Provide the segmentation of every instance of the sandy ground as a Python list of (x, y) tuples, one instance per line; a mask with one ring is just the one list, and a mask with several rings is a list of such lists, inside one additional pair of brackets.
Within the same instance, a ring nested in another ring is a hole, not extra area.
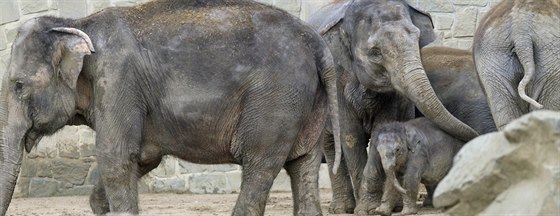
[[(238, 194), (214, 194), (210, 195), (178, 194), (140, 194), (140, 210), (141, 215), (187, 215), (191, 216), (200, 215), (208, 216), (213, 215), (230, 215), (235, 203)], [(8, 216), (33, 215), (57, 215), (72, 216), (93, 215), (89, 206), (88, 197), (84, 196), (76, 197), (61, 197), (39, 198), (23, 198), (13, 199), (7, 213)], [(291, 193), (272, 193), (269, 198), (266, 206), (265, 215), (276, 216), (292, 215), (292, 202)], [(328, 207), (330, 203), (331, 195), (330, 191), (326, 190), (321, 192), (321, 204), (324, 215), (328, 215)], [(422, 209), (420, 213), (424, 215), (440, 215), (437, 210), (431, 209)]]

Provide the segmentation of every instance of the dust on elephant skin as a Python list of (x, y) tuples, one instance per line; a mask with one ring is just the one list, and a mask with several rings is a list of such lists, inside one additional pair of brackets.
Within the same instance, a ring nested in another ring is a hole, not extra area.
[(283, 166), (291, 176), (294, 199), (294, 214), (321, 214), (317, 179), (320, 162), (319, 140), (330, 110), (333, 133), (338, 134), (336, 75), (331, 54), (323, 40), (314, 30), (286, 12), (266, 5), (246, 0), (220, 0), (202, 1), (156, 0), (138, 6), (109, 8), (81, 19), (68, 19), (46, 16), (32, 19), (21, 26), (12, 48), (13, 52), (0, 95), (0, 171), (0, 216), (6, 212), (16, 183), (24, 148), (29, 152), (44, 135), (51, 134), (67, 124), (85, 124), (96, 130), (96, 155), (100, 174), (90, 198), (90, 204), (95, 214), (116, 213), (139, 213), (137, 180), (157, 166), (164, 155), (172, 155), (191, 162), (211, 164), (235, 163), (243, 166), (242, 186), (232, 215), (263, 215), (267, 196), (274, 179)]

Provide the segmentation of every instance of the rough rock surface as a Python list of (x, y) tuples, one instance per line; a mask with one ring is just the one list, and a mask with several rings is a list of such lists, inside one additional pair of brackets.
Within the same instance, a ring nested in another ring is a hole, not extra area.
[(466, 144), (455, 158), (453, 167), (449, 173), (440, 183), (434, 194), (434, 206), (448, 208), (446, 214), (455, 215), (560, 215), (560, 112), (546, 111), (538, 111), (526, 115), (512, 122), (502, 131), (489, 134), (479, 137)]

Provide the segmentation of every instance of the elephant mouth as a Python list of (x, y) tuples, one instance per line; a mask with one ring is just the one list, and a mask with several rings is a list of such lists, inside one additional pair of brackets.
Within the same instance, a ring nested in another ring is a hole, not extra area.
[(25, 136), (24, 137), (24, 142), (26, 151), (29, 153), (34, 146), (36, 146), (43, 136), (38, 134), (36, 131), (32, 130), (28, 130)]

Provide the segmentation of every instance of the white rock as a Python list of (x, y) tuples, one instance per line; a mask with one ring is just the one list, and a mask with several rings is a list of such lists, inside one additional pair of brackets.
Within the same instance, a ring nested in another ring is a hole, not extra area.
[(446, 213), (453, 215), (473, 215), (477, 214), (486, 215), (557, 215), (560, 210), (560, 113), (551, 111), (538, 111), (526, 115), (511, 123), (501, 132), (496, 132), (479, 137), (466, 144), (455, 158), (453, 167), (449, 173), (440, 183), (434, 194), (434, 206), (439, 207), (445, 207), (449, 208)]

